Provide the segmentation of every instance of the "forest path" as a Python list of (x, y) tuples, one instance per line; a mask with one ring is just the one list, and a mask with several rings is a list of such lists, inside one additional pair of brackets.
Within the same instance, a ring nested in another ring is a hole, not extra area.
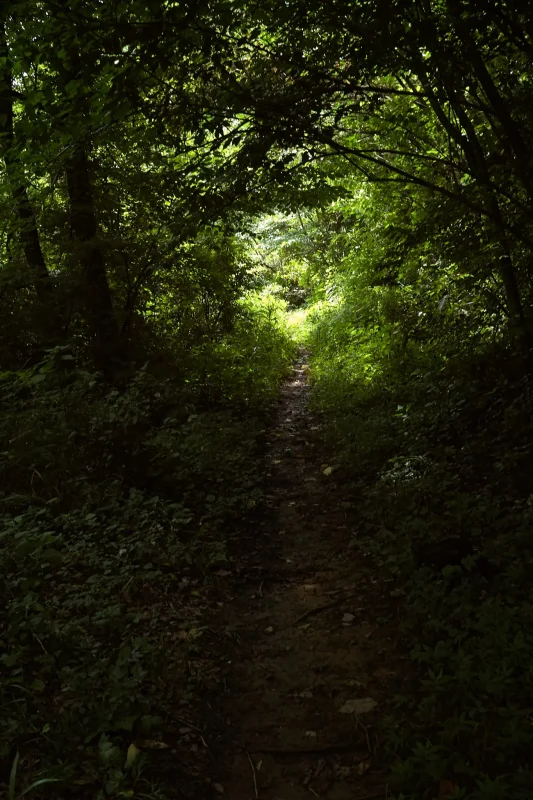
[[(308, 409), (307, 353), (301, 349), (294, 371), (282, 389), (277, 421), (267, 436), (267, 508), (254, 529), (243, 532), (250, 548), (232, 598), (226, 598), (219, 625), (233, 640), (221, 708), (222, 731), (213, 790), (232, 800), (309, 800), (312, 796), (333, 800), (357, 800), (386, 797), (385, 773), (376, 760), (377, 723), (389, 697), (398, 662), (395, 652), (395, 627), (390, 618), (391, 602), (387, 584), (380, 584), (375, 570), (354, 546), (357, 527), (349, 496), (349, 483), (339, 481), (340, 473), (324, 474), (325, 466), (313, 438), (317, 426)], [(350, 713), (341, 712), (348, 702), (355, 710)]]

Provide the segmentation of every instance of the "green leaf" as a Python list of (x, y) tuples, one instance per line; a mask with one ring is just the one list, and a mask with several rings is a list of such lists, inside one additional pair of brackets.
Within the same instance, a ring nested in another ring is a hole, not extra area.
[(60, 552), (52, 548), (48, 548), (43, 552), (42, 556), (42, 560), (46, 563), (58, 566), (64, 562), (64, 556)]
[(8, 789), (8, 796), (9, 800), (15, 800), (15, 790), (17, 771), (20, 758), (20, 754), (18, 750), (14, 758), (10, 773)]
[(21, 542), (15, 549), (15, 554), (16, 558), (23, 558), (35, 552), (37, 546), (35, 540), (29, 539)]
[(135, 743), (131, 743), (128, 748), (126, 760), (124, 768), (127, 770), (131, 770), (135, 762), (139, 756), (141, 751), (140, 750)]
[(62, 782), (61, 779), (53, 778), (45, 778), (36, 781), (33, 783), (18, 796), (21, 798), (28, 794), (36, 788), (43, 785)]

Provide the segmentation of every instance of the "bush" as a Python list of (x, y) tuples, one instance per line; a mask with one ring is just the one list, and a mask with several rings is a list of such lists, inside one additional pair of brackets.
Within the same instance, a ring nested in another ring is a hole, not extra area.
[(279, 306), (261, 307), (254, 298), (248, 298), (231, 333), (193, 349), (170, 379), (152, 372), (149, 363), (120, 387), (107, 386), (100, 375), (78, 367), (71, 349), (55, 348), (35, 368), (0, 375), (3, 387), (0, 432), (5, 447), (0, 457), (3, 514), (0, 520), (0, 568), (4, 578), (0, 591), (0, 706), (0, 758), (14, 764), (20, 792), (35, 779), (58, 779), (62, 786), (105, 786), (105, 796), (128, 796), (139, 767), (147, 768), (145, 755), (135, 762), (135, 769), (125, 767), (131, 741), (162, 738), (174, 726), (180, 703), (196, 693), (204, 680), (201, 669), (192, 667), (202, 647), (202, 588), (213, 568), (226, 559), (224, 525), (249, 511), (261, 496), (257, 478), (257, 444), (269, 405), (292, 354), (292, 346), (282, 324)]

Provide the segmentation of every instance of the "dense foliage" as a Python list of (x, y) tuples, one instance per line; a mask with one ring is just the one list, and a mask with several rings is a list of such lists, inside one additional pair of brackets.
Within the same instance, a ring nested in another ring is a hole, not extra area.
[[(338, 477), (346, 483), (347, 507), (356, 507), (359, 520), (356, 541), (362, 552), (371, 554), (395, 582), (390, 598), (401, 621), (402, 640), (420, 679), (415, 689), (411, 677), (394, 701), (394, 710), (385, 725), (388, 751), (393, 759), (393, 785), (407, 797), (432, 797), (438, 783), (449, 779), (457, 788), (456, 797), (525, 798), (531, 794), (529, 704), (531, 696), (531, 507), (531, 378), (522, 353), (509, 338), (499, 307), (463, 271), (470, 261), (456, 262), (462, 251), (445, 219), (434, 217), (431, 206), (419, 205), (412, 211), (425, 233), (414, 236), (410, 215), (399, 197), (395, 203), (374, 188), (358, 198), (356, 219), (350, 202), (341, 201), (329, 213), (281, 221), (286, 230), (285, 252), (289, 265), (299, 253), (303, 278), (316, 298), (306, 313), (306, 337), (313, 350), (312, 369), (315, 408), (323, 415)], [(439, 270), (432, 269), (431, 253), (435, 241), (439, 246)]]
[[(326, 419), (330, 442), (358, 500), (361, 545), (395, 576), (405, 638), (419, 682), (387, 720), (388, 745), (402, 797), (433, 798), (438, 781), (448, 780), (457, 798), (525, 798), (531, 796), (531, 479), (531, 380), (533, 213), (533, 32), (529, 4), (419, 0), (250, 3), (246, 0), (96, 2), (16, 0), (0, 4), (0, 397), (1, 475), (0, 759), (9, 799), (59, 786), (95, 797), (165, 796), (127, 749), (132, 733), (148, 741), (176, 728), (175, 709), (202, 675), (190, 665), (202, 634), (197, 589), (224, 558), (224, 527), (258, 503), (257, 452), (267, 413), (294, 350), (285, 311), (290, 309), (312, 348), (313, 402)], [(183, 615), (173, 619), (169, 597), (178, 598)], [(171, 637), (176, 662), (161, 657)]]

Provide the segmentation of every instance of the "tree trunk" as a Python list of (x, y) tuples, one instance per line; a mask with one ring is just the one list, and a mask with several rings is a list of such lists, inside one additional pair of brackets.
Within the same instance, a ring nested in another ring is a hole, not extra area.
[[(18, 221), (18, 232), (28, 267), (31, 273), (38, 299), (44, 304), (52, 305), (54, 297), (53, 287), (41, 248), (35, 213), (32, 208), (24, 182), (23, 172), (19, 161), (14, 134), (13, 115), (13, 93), (11, 61), (7, 42), (4, 19), (0, 19), (0, 151), (5, 163), (6, 172), (14, 205), (15, 214)], [(57, 312), (51, 308), (54, 318)]]
[[(119, 354), (119, 329), (114, 311), (112, 297), (107, 275), (104, 252), (98, 237), (97, 213), (95, 208), (88, 155), (88, 141), (81, 133), (90, 127), (90, 102), (83, 88), (74, 98), (65, 92), (65, 103), (71, 107), (70, 122), (71, 148), (65, 163), (65, 168), (70, 211), (70, 232), (80, 266), (81, 276), (81, 305), (93, 336), (95, 361), (105, 371), (109, 371), (110, 366)], [(91, 71), (84, 66), (73, 31), (68, 31), (73, 37), (69, 50), (68, 66), (59, 62), (58, 70), (65, 88), (74, 82), (80, 82), (84, 88), (91, 79)]]
[(104, 256), (101, 245), (97, 240), (97, 224), (87, 154), (82, 145), (75, 145), (66, 163), (67, 188), (70, 206), (71, 235), (77, 246), (82, 275), (83, 291), (82, 303), (85, 309), (101, 358), (110, 353), (118, 337), (118, 327), (113, 308), (113, 304), (105, 266)]

